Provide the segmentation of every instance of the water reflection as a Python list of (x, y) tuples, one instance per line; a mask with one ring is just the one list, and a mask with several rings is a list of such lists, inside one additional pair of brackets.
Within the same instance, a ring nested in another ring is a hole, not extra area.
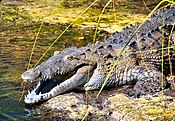
[[(9, 83), (5, 82), (1, 82), (5, 80), (0, 80), (0, 105), (1, 103), (0, 108), (0, 121), (4, 121), (19, 120), (31, 119), (35, 119), (34, 114), (31, 118), (31, 115), (28, 115), (32, 113), (28, 113), (30, 112), (23, 107), (25, 107), (25, 103), (24, 105), (23, 101), (19, 101), (21, 89), (20, 85), (16, 83), (8, 82)], [(38, 116), (37, 117), (38, 119)]]

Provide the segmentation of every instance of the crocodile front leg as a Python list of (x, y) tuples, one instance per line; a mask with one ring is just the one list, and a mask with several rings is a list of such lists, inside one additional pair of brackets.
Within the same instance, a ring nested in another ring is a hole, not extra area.
[(168, 86), (168, 84), (166, 80), (166, 79), (162, 73), (156, 70), (144, 67), (136, 67), (138, 68), (134, 71), (133, 69), (133, 72), (136, 77), (137, 81), (132, 92), (129, 94), (130, 96), (139, 97), (139, 96), (147, 94), (152, 93), (158, 92), (164, 89)]

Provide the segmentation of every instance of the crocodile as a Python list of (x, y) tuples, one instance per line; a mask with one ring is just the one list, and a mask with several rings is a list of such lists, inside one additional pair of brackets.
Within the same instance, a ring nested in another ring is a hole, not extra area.
[[(67, 48), (62, 51), (56, 51), (54, 55), (47, 60), (36, 67), (28, 70), (21, 75), (22, 79), (28, 81), (36, 80), (42, 78), (42, 79), (34, 89), (25, 96), (24, 103), (32, 104), (41, 101), (47, 100), (53, 97), (71, 90), (78, 88), (78, 89), (83, 87), (86, 90), (98, 89), (101, 88), (111, 69), (113, 68), (113, 70), (110, 75), (105, 85), (105, 88), (112, 87), (116, 87), (129, 84), (135, 84), (133, 91), (130, 95), (137, 97), (145, 94), (152, 93), (160, 91), (165, 88), (169, 85), (165, 77), (170, 74), (170, 64), (171, 62), (172, 71), (175, 67), (175, 51), (173, 48), (165, 49), (171, 46), (174, 46), (175, 42), (175, 31), (174, 27), (175, 19), (175, 6), (169, 6), (171, 7), (164, 8), (155, 13), (150, 19), (146, 21), (134, 37), (128, 42), (129, 39), (135, 31), (139, 25), (138, 23), (135, 25), (131, 25), (131, 27), (127, 27), (120, 32), (116, 32), (108, 38), (106, 37), (104, 42), (96, 42), (93, 46), (93, 44), (86, 45), (88, 46), (76, 48), (78, 47)], [(113, 67), (114, 63), (116, 63), (116, 59), (118, 59), (117, 63), (114, 68)], [(161, 73), (164, 66), (163, 74)], [(164, 18), (164, 22), (162, 22), (162, 18)], [(124, 45), (129, 44), (126, 46)]]

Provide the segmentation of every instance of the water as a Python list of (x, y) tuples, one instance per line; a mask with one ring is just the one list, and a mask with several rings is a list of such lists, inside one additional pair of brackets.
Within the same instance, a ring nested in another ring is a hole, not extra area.
[(22, 88), (21, 84), (22, 80), (20, 78), (21, 71), (25, 69), (25, 62), (22, 58), (25, 52), (23, 49), (21, 53), (18, 49), (17, 46), (13, 46), (13, 44), (10, 45), (2, 41), (0, 43), (1, 44), (0, 63), (0, 121), (22, 120), (20, 121), (29, 119), (28, 120), (32, 119), (32, 120), (36, 119), (39, 117), (35, 118), (35, 114), (30, 114), (28, 111), (32, 109), (25, 110), (27, 109), (23, 101), (23, 98), (20, 102), (19, 100), (22, 93)]
[(37, 115), (39, 115), (39, 110), (38, 113), (36, 109), (33, 109), (34, 110), (32, 114), (32, 109), (25, 108), (25, 105), (23, 101), (19, 101), (20, 96), (19, 94), (19, 90), (21, 90), (21, 86), (20, 88), (19, 84), (5, 83), (1, 83), (0, 86), (1, 89), (0, 90), (0, 121), (4, 121), (19, 120), (28, 120), (32, 119), (33, 120), (39, 118)]

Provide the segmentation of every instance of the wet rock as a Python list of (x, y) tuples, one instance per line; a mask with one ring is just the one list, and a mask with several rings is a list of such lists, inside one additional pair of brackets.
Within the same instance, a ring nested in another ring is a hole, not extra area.
[[(107, 121), (105, 120), (114, 121), (124, 121), (153, 120), (172, 120), (175, 115), (175, 101), (174, 97), (167, 96), (163, 95), (162, 96), (154, 97), (151, 95), (142, 96), (141, 98), (135, 98), (129, 97), (125, 94), (120, 92), (120, 89), (113, 89), (109, 90), (106, 90), (102, 91), (101, 95), (96, 100), (96, 96), (98, 92), (99, 91), (90, 91), (88, 92), (88, 96), (86, 96), (85, 92), (78, 93), (73, 92), (57, 96), (47, 101), (46, 103), (42, 104), (42, 108), (41, 108), (43, 115), (49, 116), (50, 119), (69, 120), (82, 120), (87, 114), (87, 119), (91, 121)], [(88, 99), (88, 104), (87, 101), (87, 97)], [(127, 89), (124, 90), (128, 90), (128, 87)]]

